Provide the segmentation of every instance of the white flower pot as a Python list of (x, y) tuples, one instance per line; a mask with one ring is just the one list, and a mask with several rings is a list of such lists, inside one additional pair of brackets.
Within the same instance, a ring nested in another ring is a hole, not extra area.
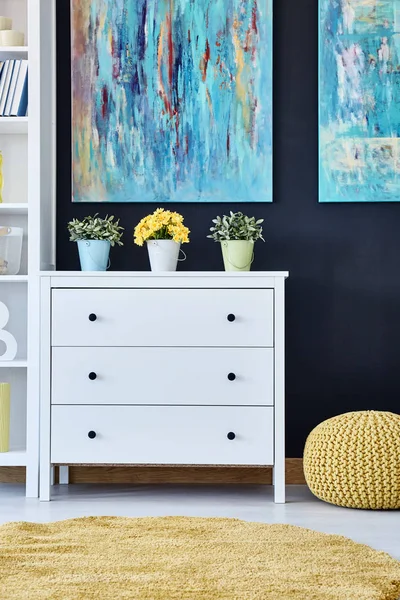
[(149, 240), (147, 243), (150, 265), (152, 271), (176, 271), (179, 257), (180, 248), (180, 244), (172, 240)]

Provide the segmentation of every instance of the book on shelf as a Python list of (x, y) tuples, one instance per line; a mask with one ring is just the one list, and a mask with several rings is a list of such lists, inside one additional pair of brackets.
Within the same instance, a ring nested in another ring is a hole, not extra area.
[(0, 117), (4, 116), (4, 111), (5, 107), (12, 75), (13, 70), (14, 66), (15, 60), (10, 60), (6, 61), (6, 66), (8, 63), (8, 67), (1, 77), (2, 81), (4, 77), (4, 85), (1, 96), (0, 101)]
[(13, 100), (20, 67), (21, 60), (15, 60), (13, 71), (7, 96), (7, 98), (3, 116), (10, 116), (11, 107)]
[(5, 81), (7, 77), (7, 72), (9, 67), (9, 63), (7, 60), (4, 64), (3, 62), (0, 78), (0, 107), (1, 105), (1, 98), (2, 98), (5, 85)]
[(28, 60), (17, 60), (11, 59), (5, 61), (0, 67), (0, 117), (6, 117), (10, 116), (17, 117), (26, 116), (27, 112), (28, 98)]
[(16, 86), (11, 106), (10, 116), (27, 116), (28, 88), (28, 60), (21, 60), (21, 62), (17, 80), (16, 82)]

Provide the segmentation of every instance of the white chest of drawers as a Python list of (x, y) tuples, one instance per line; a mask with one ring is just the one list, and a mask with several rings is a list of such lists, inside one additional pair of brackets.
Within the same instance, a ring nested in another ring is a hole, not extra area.
[(40, 498), (50, 500), (50, 473), (52, 465), (92, 464), (97, 465), (273, 465), (275, 502), (285, 502), (284, 407), (284, 286), (287, 273), (265, 272), (239, 273), (54, 273), (41, 274), (41, 435)]

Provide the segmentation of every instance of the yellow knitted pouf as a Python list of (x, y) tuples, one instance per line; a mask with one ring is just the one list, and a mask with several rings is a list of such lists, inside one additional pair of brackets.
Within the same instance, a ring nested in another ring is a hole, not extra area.
[(304, 452), (304, 472), (307, 483), (312, 493), (320, 499), (339, 506), (366, 509), (400, 509), (400, 416), (389, 412), (371, 411), (360, 411), (347, 413), (328, 419), (317, 426), (310, 434), (307, 439)]

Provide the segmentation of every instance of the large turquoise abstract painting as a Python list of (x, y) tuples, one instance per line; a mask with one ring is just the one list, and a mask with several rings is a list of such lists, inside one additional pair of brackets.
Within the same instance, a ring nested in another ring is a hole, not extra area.
[(72, 28), (72, 132), (73, 200), (77, 202), (187, 202), (191, 201), (212, 202), (272, 202), (272, 0), (71, 0)]
[(400, 0), (320, 0), (320, 202), (367, 202), (400, 201)]

